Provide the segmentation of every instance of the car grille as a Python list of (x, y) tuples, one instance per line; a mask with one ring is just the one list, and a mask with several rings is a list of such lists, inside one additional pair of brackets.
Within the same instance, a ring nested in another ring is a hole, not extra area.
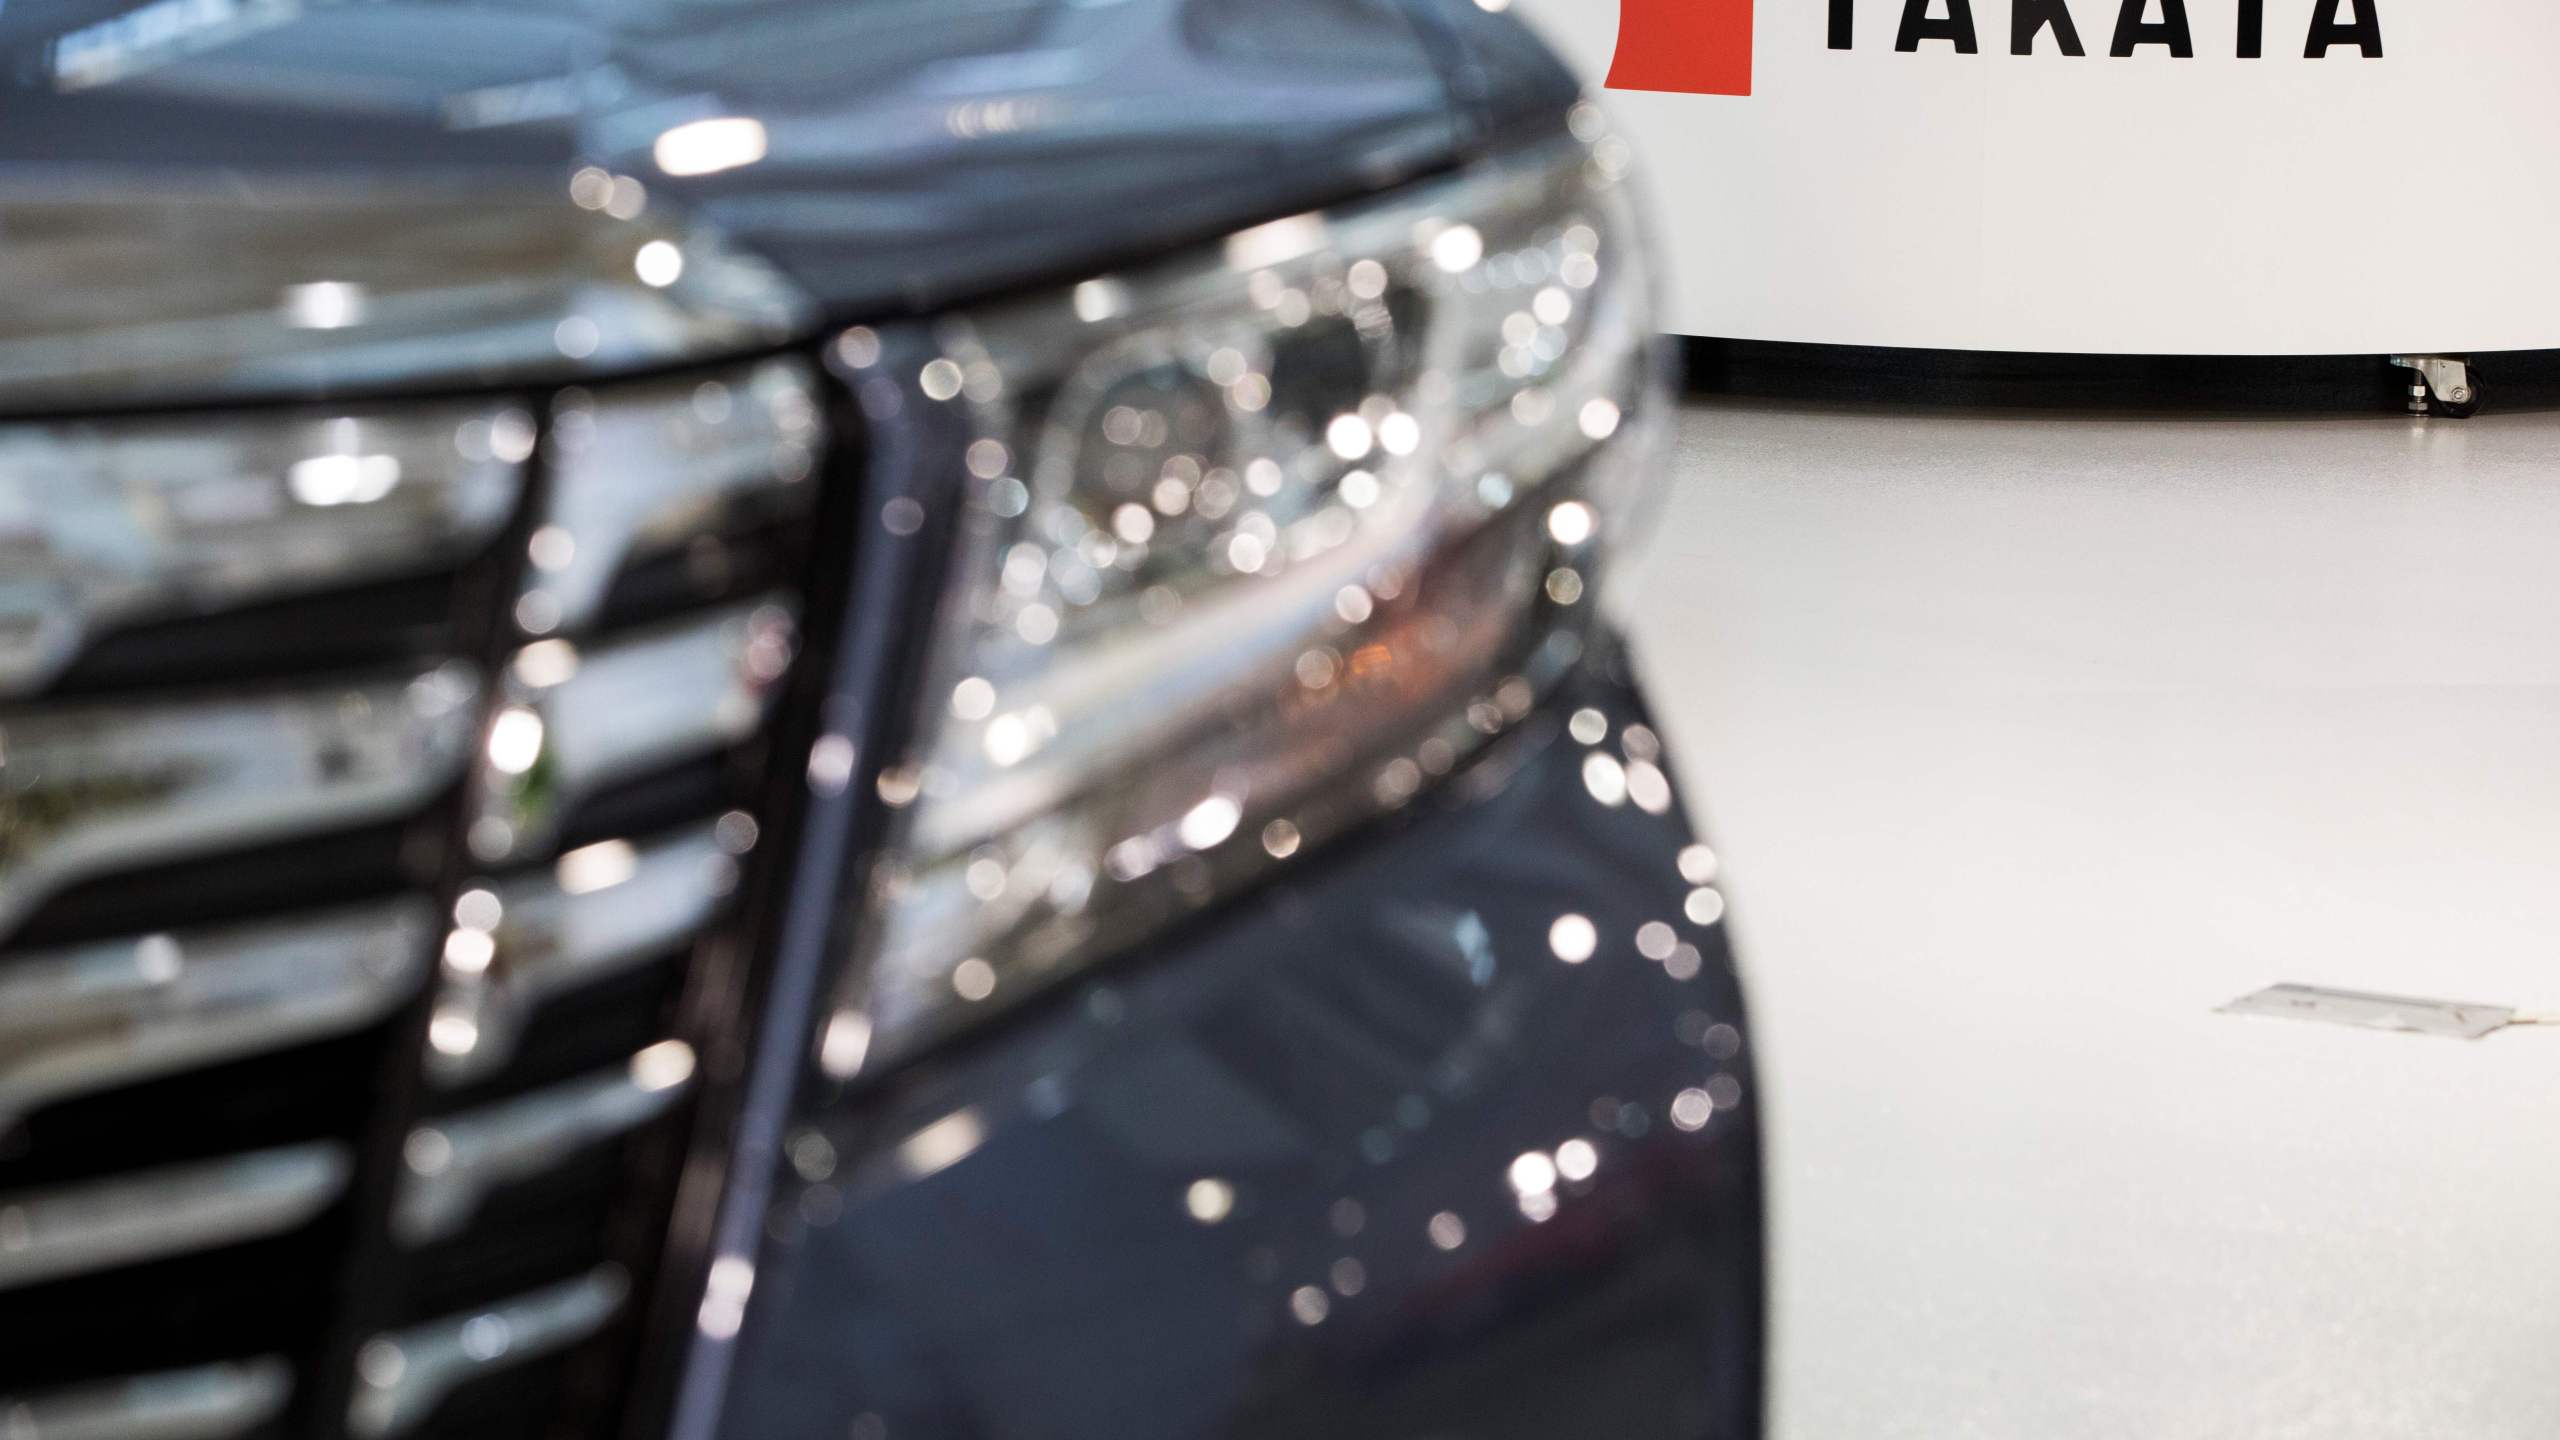
[(789, 358), (609, 387), (309, 414), (168, 415), (0, 426), (0, 1434), (13, 1439), (597, 1434), (615, 1423), (682, 1159), (705, 1126), (695, 1093), (733, 1054), (756, 894), (791, 802), (766, 761), (791, 736), (815, 530), (830, 509), (833, 405), (816, 367)]

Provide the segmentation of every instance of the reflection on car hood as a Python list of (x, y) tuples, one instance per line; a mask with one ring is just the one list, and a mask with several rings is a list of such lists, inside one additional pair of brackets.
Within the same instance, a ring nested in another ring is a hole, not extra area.
[(1572, 87), (1511, 25), (1462, 0), (644, 0), (610, 7), (550, 0), (487, 8), (414, 0), (87, 0), (0, 13), (0, 282), (16, 300), (0, 327), (0, 404), (16, 410), (505, 380), (621, 370), (734, 350), (820, 321), (930, 307), (1013, 283), (1063, 275), (1366, 190), (1449, 162), (1502, 126), (1489, 96), (1558, 112)]

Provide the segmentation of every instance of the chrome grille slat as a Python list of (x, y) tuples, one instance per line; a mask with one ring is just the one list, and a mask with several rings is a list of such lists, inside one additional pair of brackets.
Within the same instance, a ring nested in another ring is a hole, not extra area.
[(32, 1110), (54, 1101), (352, 1030), (382, 1018), (423, 980), (433, 912), (423, 899), (409, 899), (266, 924), (146, 936), (18, 957), (0, 966), (0, 1137)]
[(550, 441), (556, 478), (542, 523), (574, 541), (564, 556), (536, 555), (533, 610), (551, 623), (541, 628), (572, 634), (594, 623), (618, 574), (631, 560), (676, 547), (718, 521), (723, 506), (760, 499), (803, 511), (813, 502), (813, 455), (825, 437), (813, 379), (804, 363), (777, 360), (724, 379), (652, 387), (565, 412)]
[(348, 1429), (363, 1440), (385, 1440), (414, 1431), (459, 1387), (481, 1376), (561, 1350), (597, 1332), (614, 1316), (629, 1290), (627, 1278), (615, 1267), (607, 1266), (485, 1309), (425, 1323), (369, 1340), (358, 1357), (358, 1388), (350, 1406)]
[(394, 1235), (412, 1247), (446, 1238), (462, 1230), (492, 1191), (539, 1175), (562, 1157), (632, 1132), (669, 1111), (691, 1080), (695, 1060), (689, 1047), (669, 1040), (638, 1053), (628, 1064), (429, 1123), (411, 1132), (403, 1151), (408, 1168), (392, 1217)]
[(540, 642), (511, 665), (506, 702), (493, 724), (481, 774), (482, 803), (468, 839), (475, 856), (493, 864), (545, 849), (575, 803), (612, 784), (719, 751), (754, 734), (791, 653), (795, 623), (787, 606), (768, 598), (715, 610), (610, 641), (583, 653), (549, 649), (566, 641)]
[(479, 683), (465, 666), (447, 665), (413, 675), (229, 699), (74, 707), (0, 719), (0, 938), (58, 889), (95, 875), (397, 816), (420, 805), (459, 773), (471, 744)]
[(525, 1021), (536, 1007), (556, 996), (629, 970), (684, 943), (710, 923), (735, 885), (736, 864), (709, 825), (630, 849), (610, 885), (570, 871), (577, 888), (565, 884), (558, 870), (499, 885), (493, 892), (501, 908), (488, 959), (458, 966), (448, 957), (428, 1055), (428, 1076), (440, 1086), (457, 1086), (491, 1075), (511, 1058)]
[[(645, 636), (621, 639), (592, 651), (573, 678), (541, 696), (564, 799), (575, 799), (597, 787), (742, 740), (756, 728), (790, 642), (792, 622), (787, 608), (768, 600), (691, 617)], [(758, 656), (759, 647), (783, 647), (769, 659)]]
[(530, 417), (501, 404), (438, 406), (383, 415), (194, 418), (114, 425), (68, 423), (0, 426), (0, 697), (26, 693), (57, 676), (92, 638), (126, 623), (193, 614), (286, 595), (319, 592), (458, 561), (489, 543), (517, 505), (532, 429)]
[(315, 1143), (77, 1183), (0, 1199), (0, 1292), (61, 1278), (288, 1232), (315, 1217), (344, 1190), (352, 1171), (346, 1149), (333, 1143)]
[(271, 1357), (162, 1372), (18, 1397), (0, 1394), (0, 1436), (8, 1440), (231, 1440), (279, 1416), (291, 1395), (292, 1374), (283, 1360)]

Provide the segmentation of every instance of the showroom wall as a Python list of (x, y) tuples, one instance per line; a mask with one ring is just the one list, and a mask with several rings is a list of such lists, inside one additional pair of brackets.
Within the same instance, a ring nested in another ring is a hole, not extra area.
[(2056, 352), (2246, 354), (2472, 351), (2560, 347), (2560, 5), (2548, 0), (1515, 0), (1595, 80), (1612, 77), (1610, 104), (1649, 163), (1678, 277), (1675, 323), (1689, 333), (1755, 339)]

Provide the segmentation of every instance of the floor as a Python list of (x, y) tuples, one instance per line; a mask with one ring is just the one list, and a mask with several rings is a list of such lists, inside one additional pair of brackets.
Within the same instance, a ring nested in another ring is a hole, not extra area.
[(1776, 1435), (1786, 1440), (2134, 1437), (2551, 1439), (2560, 1412), (2560, 1024), (2459, 1041), (2216, 1014), (2242, 992), (2289, 980), (2560, 1012), (2560, 415), (2489, 416), (2473, 421), (2032, 417), (1705, 402), (1686, 411), (1658, 539), (1622, 592), (1657, 707), (1730, 875), (1772, 1127)]

